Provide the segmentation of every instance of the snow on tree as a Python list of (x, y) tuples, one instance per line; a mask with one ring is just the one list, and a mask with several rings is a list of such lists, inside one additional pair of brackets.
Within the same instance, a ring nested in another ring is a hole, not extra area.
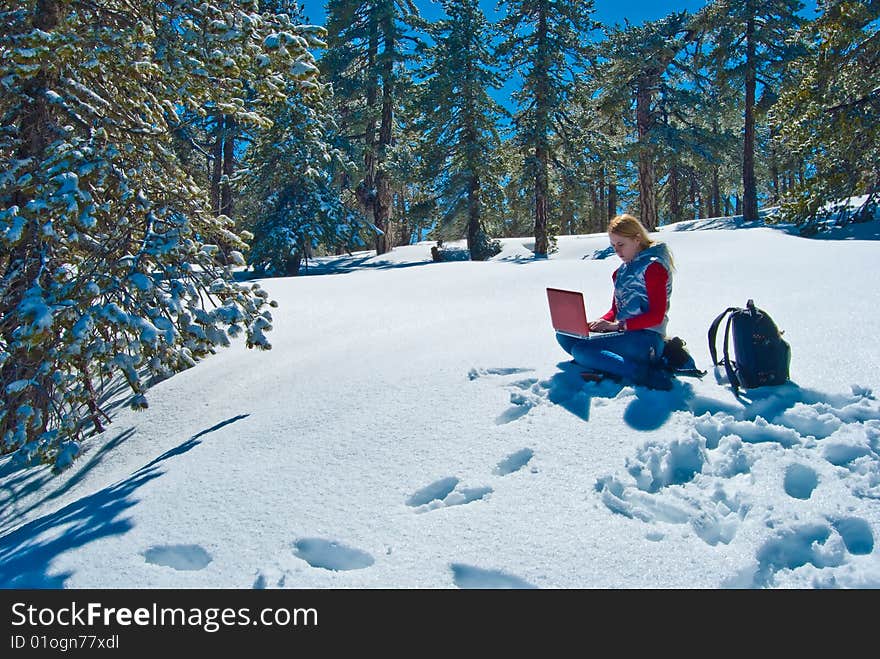
[(274, 126), (261, 133), (245, 156), (246, 169), (241, 173), (243, 205), (243, 223), (254, 236), (247, 261), (258, 272), (271, 275), (292, 276), (298, 273), (301, 264), (317, 247), (333, 252), (354, 247), (367, 248), (358, 234), (367, 224), (366, 218), (350, 204), (344, 202), (340, 188), (334, 183), (335, 173), (350, 171), (354, 168), (332, 144), (335, 139), (335, 125), (326, 113), (331, 91), (327, 85), (317, 83), (311, 91), (323, 100), (312, 102), (315, 107), (302, 104), (293, 88), (285, 102), (273, 108)]
[(245, 241), (234, 232), (230, 218), (211, 212), (208, 192), (182, 165), (171, 138), (186, 110), (200, 116), (216, 110), (257, 129), (271, 126), (269, 117), (245, 103), (246, 93), (277, 102), (293, 77), (306, 89), (318, 73), (309, 49), (318, 43), (320, 28), (294, 25), (284, 16), (261, 15), (254, 0), (230, 0), (127, 3), (123, 0), (1, 0), (0, 109), (0, 307), (0, 451), (26, 461), (41, 460), (63, 469), (78, 452), (78, 442), (91, 431), (102, 431), (109, 418), (100, 405), (110, 383), (121, 377), (132, 390), (131, 406), (143, 408), (149, 382), (187, 368), (242, 333), (248, 347), (270, 349), (271, 302), (260, 286), (235, 283), (227, 264), (216, 258), (222, 245), (232, 264), (244, 264)]

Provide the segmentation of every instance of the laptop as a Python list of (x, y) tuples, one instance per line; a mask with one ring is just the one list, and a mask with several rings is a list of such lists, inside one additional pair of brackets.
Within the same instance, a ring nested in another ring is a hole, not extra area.
[(580, 339), (587, 339), (618, 334), (622, 332), (604, 332), (591, 334), (586, 316), (584, 298), (581, 292), (548, 287), (547, 292), (552, 324), (555, 331), (561, 334)]

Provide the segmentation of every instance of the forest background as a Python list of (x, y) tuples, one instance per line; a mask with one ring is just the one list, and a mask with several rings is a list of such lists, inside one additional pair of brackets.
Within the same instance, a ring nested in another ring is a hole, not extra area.
[[(149, 385), (187, 367), (243, 333), (249, 347), (268, 349), (272, 302), (252, 276), (294, 276), (311, 257), (370, 249), (380, 254), (420, 240), (467, 239), (466, 259), (485, 260), (500, 251), (499, 237), (532, 236), (534, 258), (547, 258), (559, 235), (601, 232), (616, 212), (633, 211), (651, 230), (686, 219), (727, 216), (795, 223), (807, 234), (874, 217), (880, 180), (878, 0), (820, 0), (810, 13), (799, 0), (720, 0), (636, 25), (598, 23), (592, 0), (501, 0), (490, 21), (477, 0), (444, 0), (442, 17), (426, 19), (411, 0), (327, 0), (325, 25), (308, 25), (302, 5), (286, 0), (89, 0), (2, 0), (0, 174), (0, 446), (20, 459), (67, 466), (79, 451), (79, 440), (110, 422), (102, 404), (117, 382), (132, 389), (131, 407), (146, 408)], [(863, 199), (856, 211), (827, 207), (826, 199)]]

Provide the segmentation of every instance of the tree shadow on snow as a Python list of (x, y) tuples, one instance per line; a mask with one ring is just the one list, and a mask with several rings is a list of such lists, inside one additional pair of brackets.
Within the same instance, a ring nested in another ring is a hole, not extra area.
[[(4, 489), (8, 490), (15, 499), (22, 500), (31, 493), (50, 488), (50, 483), (61, 483), (58, 487), (25, 509), (14, 506), (4, 506), (0, 519), (0, 527), (4, 527), (15, 518), (19, 518), (50, 501), (59, 497), (85, 478), (101, 461), (108, 452), (122, 444), (134, 434), (134, 429), (130, 428), (118, 434), (93, 453), (89, 452), (82, 454), (71, 469), (72, 473), (66, 480), (55, 479), (49, 465), (33, 464), (18, 465), (16, 477), (4, 482)], [(3, 470), (0, 476), (5, 476), (7, 472)]]
[[(425, 261), (398, 262), (383, 260), (374, 253), (373, 254), (332, 257), (322, 257), (322, 261), (311, 261), (307, 264), (303, 263), (296, 277), (315, 276), (333, 274), (343, 274), (357, 271), (370, 270), (387, 270), (432, 265), (436, 264), (429, 256)], [(282, 275), (263, 274), (247, 270), (234, 272), (234, 280), (239, 281), (245, 281), (286, 278)]]
[[(81, 498), (54, 512), (25, 524), (0, 539), (0, 589), (62, 589), (73, 572), (50, 572), (52, 564), (61, 554), (104, 537), (123, 534), (134, 526), (125, 513), (139, 502), (133, 494), (143, 486), (164, 474), (160, 467), (163, 462), (199, 446), (201, 437), (249, 415), (245, 414), (235, 416), (198, 433), (180, 445), (156, 458), (124, 480), (111, 485), (93, 494)], [(57, 497), (77, 480), (82, 478), (81, 472), (62, 484), (60, 490), (47, 496), (44, 500)], [(113, 441), (117, 444), (135, 432), (131, 429)], [(91, 469), (95, 463), (94, 459), (82, 469)]]
[[(873, 218), (866, 221), (854, 221), (847, 212), (829, 211), (826, 218), (807, 225), (799, 225), (788, 223), (774, 223), (769, 220), (774, 209), (764, 209), (760, 214), (764, 219), (746, 222), (741, 215), (688, 220), (664, 226), (664, 230), (671, 232), (694, 231), (716, 229), (726, 230), (731, 229), (766, 228), (791, 235), (816, 240), (880, 240), (880, 216), (876, 210)], [(849, 211), (853, 211), (852, 206)]]

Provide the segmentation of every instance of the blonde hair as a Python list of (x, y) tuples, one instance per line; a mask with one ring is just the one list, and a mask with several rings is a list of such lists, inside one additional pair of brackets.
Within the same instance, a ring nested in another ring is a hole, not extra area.
[(632, 239), (637, 239), (643, 250), (656, 242), (650, 238), (647, 231), (638, 218), (628, 213), (623, 214), (619, 214), (612, 218), (608, 226), (608, 233), (620, 235)]
[[(657, 242), (650, 238), (646, 229), (639, 219), (629, 213), (617, 214), (608, 224), (608, 234), (615, 234), (629, 238), (638, 240), (641, 249), (645, 249), (655, 244)], [(670, 269), (674, 270), (675, 266), (672, 254), (666, 249), (668, 256)]]

